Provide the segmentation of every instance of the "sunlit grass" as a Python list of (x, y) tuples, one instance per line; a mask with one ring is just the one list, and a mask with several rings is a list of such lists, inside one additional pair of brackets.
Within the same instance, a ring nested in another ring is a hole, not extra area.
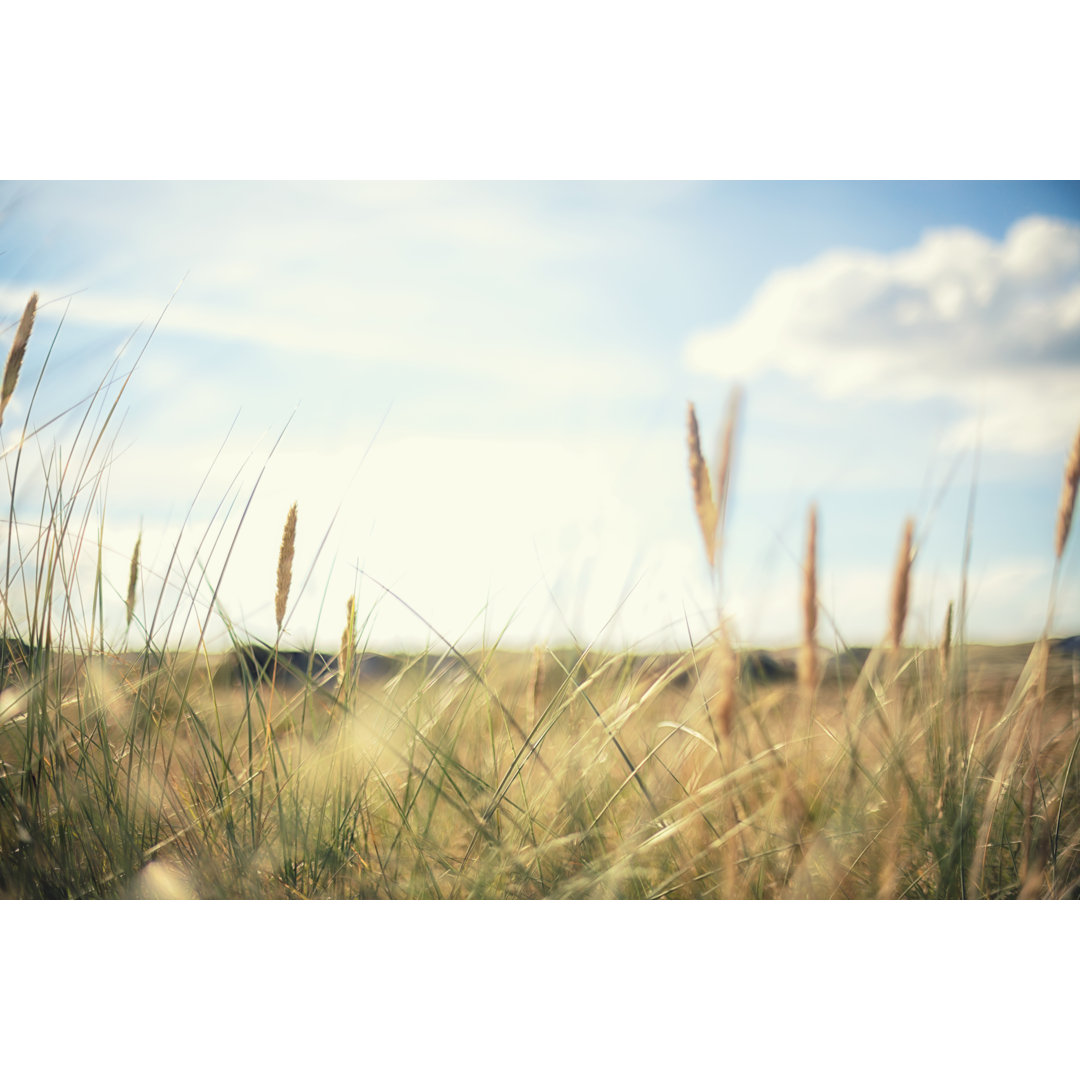
[[(1050, 649), (1053, 597), (1044, 638), (1027, 648), (986, 650), (955, 640), (918, 648), (902, 647), (913, 530), (904, 530), (887, 631), (880, 648), (830, 661), (816, 646), (816, 513), (810, 516), (803, 594), (791, 600), (804, 614), (804, 641), (776, 664), (754, 663), (723, 620), (719, 569), (737, 395), (711, 481), (691, 409), (692, 494), (717, 590), (717, 633), (683, 654), (657, 656), (568, 648), (445, 650), (388, 659), (378, 673), (365, 666), (354, 598), (348, 598), (341, 652), (325, 672), (270, 643), (264, 664), (237, 662), (248, 641), (217, 600), (243, 514), (224, 502), (185, 563), (174, 548), (165, 581), (148, 586), (135, 547), (125, 588), (104, 579), (104, 493), (112, 419), (120, 395), (109, 375), (64, 444), (4, 432), (9, 501), (0, 710), (0, 895), (11, 897), (655, 898), (1068, 897), (1080, 892), (1080, 677), (1075, 656)], [(279, 641), (287, 613), (297, 509), (292, 507), (281, 543), (275, 609)], [(121, 646), (107, 640), (105, 597), (125, 609)], [(234, 648), (219, 654), (204, 644), (210, 620), (224, 620)], [(29, 492), (19, 481), (27, 453), (38, 463)], [(97, 565), (88, 589), (82, 566)]]

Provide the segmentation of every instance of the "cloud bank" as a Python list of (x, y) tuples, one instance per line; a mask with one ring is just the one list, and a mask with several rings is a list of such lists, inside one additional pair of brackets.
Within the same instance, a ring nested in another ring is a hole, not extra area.
[(954, 446), (970, 445), (977, 436), (987, 446), (1027, 453), (1056, 451), (1071, 438), (1080, 415), (1080, 225), (1035, 216), (1016, 221), (1000, 243), (966, 227), (927, 231), (914, 247), (890, 254), (835, 249), (802, 266), (774, 273), (761, 287), (742, 316), (730, 325), (696, 334), (687, 344), (690, 368), (739, 380), (776, 370), (809, 385), (821, 398), (836, 399), (953, 400), (964, 412), (947, 435)]

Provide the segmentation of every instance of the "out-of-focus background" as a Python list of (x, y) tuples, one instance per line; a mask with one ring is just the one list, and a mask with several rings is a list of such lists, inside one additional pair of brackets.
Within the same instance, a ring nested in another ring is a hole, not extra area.
[[(1063, 458), (1080, 421), (1080, 183), (27, 183), (0, 186), (0, 310), (6, 339), (32, 289), (41, 305), (20, 387), (4, 421), (5, 443), (19, 430), (47, 350), (53, 349), (30, 427), (83, 399), (117, 357), (120, 375), (142, 356), (124, 396), (104, 507), (110, 576), (120, 588), (139, 528), (147, 583), (163, 571), (178, 535), (200, 536), (224, 494), (256, 491), (220, 596), (233, 621), (261, 637), (273, 634), (274, 563), (287, 508), (298, 500), (297, 572), (286, 637), (299, 644), (337, 639), (347, 596), (356, 590), (371, 641), (392, 648), (424, 643), (431, 631), (357, 570), (392, 588), (445, 636), (466, 642), (599, 641), (612, 646), (677, 647), (716, 624), (716, 606), (695, 523), (686, 472), (685, 403), (695, 401), (710, 457), (732, 387), (745, 393), (724, 563), (722, 602), (741, 639), (775, 646), (798, 637), (798, 569), (807, 503), (819, 504), (821, 596), (847, 641), (882, 637), (888, 584), (904, 516), (917, 518), (912, 635), (933, 636), (958, 592), (968, 498), (976, 485), (968, 633), (989, 642), (1030, 638), (1042, 630)], [(1076, 558), (1064, 570), (1062, 610), (1080, 599)], [(62, 439), (82, 415), (78, 408), (47, 432)]]

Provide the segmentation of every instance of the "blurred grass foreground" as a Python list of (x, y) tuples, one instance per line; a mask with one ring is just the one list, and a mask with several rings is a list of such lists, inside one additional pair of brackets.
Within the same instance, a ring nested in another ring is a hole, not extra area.
[[(385, 656), (364, 650), (353, 597), (346, 599), (341, 649), (336, 655), (282, 649), (279, 642), (291, 584), (296, 507), (289, 511), (280, 543), (276, 592), (277, 641), (253, 642), (229, 623), (232, 648), (214, 654), (202, 642), (221, 582), (204, 570), (210, 548), (230, 545), (225, 527), (200, 539), (195, 557), (181, 560), (179, 540), (159, 597), (144, 597), (145, 621), (135, 618), (141, 556), (136, 542), (125, 589), (103, 579), (101, 514), (109, 431), (126, 379), (109, 369), (66, 446), (47, 446), (28, 409), (19, 432), (0, 431), (9, 501), (0, 657), (0, 896), (11, 898), (1064, 898), (1080, 893), (1080, 640), (1052, 637), (1054, 593), (1080, 477), (1080, 436), (1067, 457), (1045, 634), (1035, 643), (994, 649), (965, 643), (963, 598), (939, 641), (912, 649), (903, 643), (913, 542), (912, 522), (902, 528), (887, 634), (879, 646), (830, 654), (817, 644), (816, 510), (809, 509), (802, 594), (791, 599), (803, 616), (803, 640), (788, 652), (754, 652), (734, 641), (718, 598), (736, 396), (712, 471), (703, 456), (693, 407), (688, 415), (689, 489), (717, 586), (717, 628), (711, 639), (682, 654), (644, 655), (536, 647), (531, 653), (497, 649)], [(0, 422), (17, 385), (33, 324), (36, 295), (16, 328), (3, 379)], [(126, 597), (124, 640), (107, 641), (104, 597)], [(28, 453), (39, 463), (40, 488), (22, 492)], [(96, 555), (97, 570), (88, 594), (77, 566)], [(40, 508), (37, 521), (16, 515), (16, 500)], [(197, 647), (170, 646), (194, 627)]]

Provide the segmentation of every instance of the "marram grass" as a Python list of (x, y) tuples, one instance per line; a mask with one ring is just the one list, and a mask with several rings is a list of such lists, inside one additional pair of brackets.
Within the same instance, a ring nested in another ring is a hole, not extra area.
[(4, 369), (0, 391), (0, 423), (17, 386), (22, 364), (32, 329), (36, 311), (38, 297), (35, 292), (30, 298), (19, 321)]
[(279, 551), (276, 580), (275, 601), (275, 616), (278, 633), (282, 631), (292, 579), (292, 569), (295, 553), (295, 541), (297, 521), (297, 503), (294, 502), (288, 512)]
[[(174, 570), (182, 587), (151, 596), (152, 577), (138, 576), (148, 623), (134, 652), (108, 647), (102, 597), (125, 594), (102, 579), (101, 532), (92, 510), (101, 479), (83, 448), (101, 441), (103, 428), (89, 441), (61, 449), (81, 483), (61, 499), (56, 471), (44, 473), (43, 519), (12, 538), (0, 687), (0, 895), (5, 897), (442, 898), (903, 898), (1074, 897), (1080, 893), (1079, 691), (1074, 658), (1042, 639), (1033, 646), (993, 649), (965, 644), (961, 626), (924, 648), (904, 646), (914, 525), (905, 523), (892, 593), (884, 597), (880, 646), (825, 661), (817, 649), (817, 511), (809, 512), (801, 594), (793, 588), (792, 607), (802, 615), (803, 641), (769, 665), (741, 650), (720, 608), (714, 639), (681, 654), (644, 655), (555, 648), (434, 652), (369, 667), (350, 597), (336, 673), (297, 672), (295, 656), (272, 649), (268, 680), (231, 654), (158, 646), (157, 626), (205, 625), (218, 594), (201, 592), (210, 547)], [(687, 528), (697, 515), (708, 563), (717, 570), (729, 464), (709, 476), (690, 406), (691, 486)], [(295, 505), (281, 541), (274, 612), (281, 631), (295, 550)], [(77, 547), (93, 548), (100, 545), (92, 596), (82, 597), (72, 568)], [(16, 592), (26, 619), (14, 618)]]
[(1080, 428), (1078, 430), (1066, 461), (1065, 472), (1056, 523), (1055, 536), (1055, 555), (1057, 560), (1061, 560), (1070, 531), (1078, 489), (1080, 485)]

